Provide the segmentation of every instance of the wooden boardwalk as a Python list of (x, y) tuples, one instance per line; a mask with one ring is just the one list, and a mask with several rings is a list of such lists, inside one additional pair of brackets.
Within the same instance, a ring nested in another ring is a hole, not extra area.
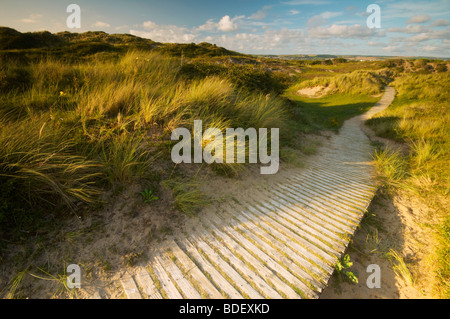
[(306, 168), (300, 169), (276, 184), (256, 189), (246, 200), (233, 200), (216, 207), (213, 212), (205, 214), (189, 229), (170, 240), (163, 242), (157, 251), (153, 253), (147, 265), (129, 269), (122, 275), (120, 280), (124, 295), (128, 298), (244, 298), (318, 298), (333, 272), (336, 260), (342, 255), (361, 220), (376, 191), (371, 155), (373, 148), (360, 127), (363, 120), (387, 107), (393, 100), (395, 93), (393, 89), (388, 87), (380, 102), (367, 113), (346, 121), (339, 134), (332, 137), (331, 147), (321, 150), (320, 156), (308, 163)]

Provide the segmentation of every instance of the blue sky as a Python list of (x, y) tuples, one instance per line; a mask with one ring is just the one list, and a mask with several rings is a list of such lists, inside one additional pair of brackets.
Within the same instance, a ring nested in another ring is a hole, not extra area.
[[(55, 32), (63, 31), (80, 32), (99, 30), (111, 33), (129, 33), (161, 42), (209, 42), (245, 53), (276, 54), (336, 54), (450, 57), (450, 0), (412, 1), (382, 0), (378, 1), (286, 0), (273, 1), (237, 0), (233, 1), (179, 0), (151, 1), (133, 0), (124, 1), (106, 0), (18, 0), (12, 1), (0, 0), (0, 25), (14, 28), (22, 32), (44, 30)], [(72, 3), (77, 3), (81, 8), (81, 29), (69, 29), (66, 25), (67, 16), (66, 7)], [(367, 6), (372, 3), (381, 6), (381, 29), (371, 29), (367, 27)]]

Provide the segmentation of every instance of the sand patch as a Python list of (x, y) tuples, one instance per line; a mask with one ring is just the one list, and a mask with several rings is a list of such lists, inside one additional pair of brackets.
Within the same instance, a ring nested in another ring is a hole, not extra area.
[(305, 88), (301, 89), (297, 91), (297, 94), (301, 96), (304, 96), (310, 98), (319, 98), (324, 96), (328, 94), (328, 93), (331, 89), (329, 87), (321, 86), (315, 86), (317, 87)]

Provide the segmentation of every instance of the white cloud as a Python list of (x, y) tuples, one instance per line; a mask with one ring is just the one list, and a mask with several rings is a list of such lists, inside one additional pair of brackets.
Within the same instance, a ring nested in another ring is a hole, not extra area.
[(261, 20), (267, 17), (267, 11), (271, 9), (273, 7), (269, 6), (265, 6), (260, 10), (259, 10), (255, 13), (250, 16), (249, 15), (249, 19), (257, 20)]
[(386, 43), (373, 41), (368, 41), (368, 45), (376, 47), (385, 47), (386, 45)]
[(143, 23), (143, 27), (147, 29), (153, 29), (157, 27), (158, 27), (158, 25), (152, 21), (148, 20), (150, 21), (146, 21)]
[(196, 35), (190, 33), (178, 32), (173, 32), (173, 30), (168, 29), (164, 30), (162, 29), (151, 31), (147, 31), (135, 30), (131, 29), (130, 34), (140, 37), (150, 39), (157, 42), (174, 43), (188, 43), (192, 42), (196, 37)]
[(145, 21), (141, 26), (146, 30), (135, 30), (131, 29), (129, 33), (137, 36), (150, 39), (157, 42), (182, 43), (188, 43), (194, 41), (198, 36), (195, 32), (183, 27), (179, 27), (174, 25), (159, 25), (151, 21)]
[(246, 16), (238, 16), (231, 19), (230, 16), (226, 15), (222, 17), (218, 23), (214, 22), (214, 20), (213, 19), (209, 19), (206, 23), (196, 28), (193, 29), (196, 31), (211, 31), (216, 30), (226, 32), (234, 31), (238, 31), (239, 27), (237, 23), (237, 21), (244, 18)]
[(439, 19), (435, 21), (430, 25), (433, 26), (439, 27), (444, 26), (449, 26), (450, 24), (450, 22), (448, 20), (444, 19)]
[(431, 46), (427, 45), (429, 46), (424, 46), (424, 48), (423, 49), (429, 52), (431, 52), (438, 51), (439, 49), (439, 47), (435, 46)]
[(390, 53), (397, 52), (399, 51), (399, 47), (397, 46), (387, 46), (381, 49), (383, 50)]
[(344, 25), (338, 25), (334, 24), (329, 27), (324, 27), (320, 26), (308, 29), (308, 34), (315, 38), (356, 38), (361, 39), (370, 37), (376, 35), (374, 29), (370, 29), (365, 26), (357, 25), (348, 26)]
[(343, 12), (330, 12), (326, 11), (328, 12), (324, 12), (320, 14), (320, 16), (326, 19), (328, 19), (339, 16), (343, 14)]
[(333, 18), (339, 16), (343, 14), (342, 12), (330, 12), (328, 11), (314, 16), (307, 20), (307, 26), (312, 27), (314, 27), (326, 25), (328, 24), (328, 19)]
[(421, 42), (431, 40), (441, 40), (443, 41), (450, 38), (450, 27), (440, 30), (421, 33), (412, 37), (411, 37), (406, 40), (413, 42)]
[(433, 18), (446, 17), (450, 15), (449, 4), (448, 0), (431, 0), (423, 1), (410, 1), (388, 2), (382, 7), (382, 15), (385, 21), (394, 21), (400, 18), (405, 18), (409, 19), (412, 17), (414, 17), (420, 13), (425, 13)]
[(122, 26), (118, 26), (113, 29), (117, 30), (120, 30), (129, 29), (129, 26), (127, 25), (120, 25)]
[(41, 14), (30, 14), (28, 18), (24, 18), (20, 20), (21, 22), (30, 24), (33, 23), (37, 23), (41, 21), (39, 19), (43, 17), (43, 15)]
[(224, 32), (237, 31), (238, 29), (238, 25), (233, 21), (237, 18), (232, 19), (227, 15), (226, 15), (218, 22), (217, 29)]
[(214, 22), (213, 19), (209, 19), (206, 23), (198, 27), (197, 30), (202, 31), (209, 31), (213, 30), (217, 28), (217, 23)]
[(316, 27), (326, 25), (328, 24), (328, 21), (326, 19), (319, 15), (315, 15), (317, 16), (314, 16), (309, 19), (308, 20), (306, 24), (310, 27)]
[(286, 52), (294, 50), (299, 50), (304, 41), (304, 35), (302, 31), (286, 29), (276, 30), (270, 29), (261, 34), (249, 33), (244, 32), (231, 34), (223, 34), (219, 37), (212, 37), (212, 40), (218, 45), (234, 50), (247, 53), (252, 53), (260, 52), (265, 53), (276, 52), (280, 50), (285, 50)]
[(99, 27), (101, 28), (110, 27), (110, 24), (109, 24), (105, 22), (100, 21), (96, 21), (92, 26), (93, 27)]
[(297, 15), (298, 14), (302, 12), (300, 11), (295, 9), (291, 9), (289, 12), (290, 15)]
[(386, 31), (391, 32), (412, 33), (420, 33), (427, 32), (431, 31), (431, 28), (427, 26), (419, 25), (408, 25), (404, 28), (390, 28)]
[(430, 15), (426, 14), (421, 14), (423, 15), (417, 15), (412, 17), (408, 20), (407, 24), (420, 23), (424, 23), (430, 21), (431, 19)]
[(382, 50), (389, 54), (393, 55), (393, 54), (397, 55), (410, 56), (430, 55), (438, 57), (444, 57), (448, 56), (449, 51), (450, 47), (448, 45), (424, 44), (413, 42), (409, 42), (407, 38), (405, 42), (398, 40), (392, 40), (390, 45), (383, 47)]

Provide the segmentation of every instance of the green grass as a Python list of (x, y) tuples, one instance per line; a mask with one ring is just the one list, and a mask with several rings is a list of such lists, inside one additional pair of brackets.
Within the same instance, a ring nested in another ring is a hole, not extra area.
[(191, 216), (196, 214), (201, 208), (210, 203), (209, 198), (200, 190), (199, 186), (199, 182), (194, 180), (182, 180), (178, 178), (173, 178), (164, 181), (163, 186), (168, 188), (172, 191), (172, 195), (174, 200), (175, 207), (184, 213)]
[(444, 297), (449, 298), (450, 294), (450, 231), (450, 215), (447, 215), (438, 230), (439, 236), (439, 245), (437, 248), (437, 259), (439, 266), (437, 274), (440, 284), (441, 293)]
[(391, 248), (387, 254), (386, 252), (386, 257), (391, 263), (393, 269), (395, 273), (401, 277), (408, 283), (411, 285), (413, 285), (415, 281), (414, 277), (405, 262), (402, 256), (395, 250)]
[(377, 149), (374, 154), (374, 157), (379, 176), (379, 177), (383, 182), (385, 187), (397, 187), (403, 184), (402, 182), (408, 173), (408, 166), (404, 158), (404, 155), (397, 151), (389, 149)]
[(312, 132), (322, 130), (331, 130), (338, 131), (342, 126), (345, 120), (364, 113), (372, 107), (377, 102), (379, 98), (363, 95), (344, 95), (340, 94), (330, 95), (320, 98), (308, 98), (295, 95), (290, 92), (286, 96), (295, 102), (294, 114), (299, 118), (298, 125), (303, 124), (303, 131), (308, 132)]
[[(296, 83), (292, 84), (286, 91), (284, 96), (293, 102), (292, 117), (296, 119), (297, 124), (303, 132), (311, 132), (323, 130), (329, 130), (338, 131), (342, 126), (345, 120), (364, 113), (378, 101), (378, 95), (383, 92), (384, 87), (390, 80), (388, 70), (371, 71), (347, 69), (339, 70), (346, 73), (326, 74), (318, 74), (310, 70), (307, 72), (313, 72), (315, 76), (311, 79), (303, 74), (302, 74)], [(298, 90), (305, 88), (314, 88), (319, 87), (327, 88), (326, 96), (318, 97), (306, 97), (299, 95)], [(334, 65), (326, 66), (321, 65), (320, 67), (337, 68)], [(314, 67), (308, 67), (308, 69), (314, 69)]]
[(288, 79), (279, 73), (268, 72), (265, 65), (261, 64), (258, 65), (253, 63), (245, 64), (237, 64), (231, 63), (226, 60), (196, 58), (191, 61), (184, 63), (181, 70), (181, 74), (188, 79), (196, 79), (203, 78), (207, 76), (219, 76), (227, 79), (240, 88), (251, 91), (261, 91), (264, 93), (281, 93), (287, 86)]
[(383, 70), (375, 71), (357, 70), (349, 73), (339, 74), (332, 76), (317, 76), (312, 79), (298, 82), (289, 88), (290, 92), (294, 93), (300, 89), (321, 86), (328, 88), (330, 90), (329, 94), (365, 95), (379, 94), (383, 89), (385, 85), (389, 82), (390, 71), (384, 68)]
[[(366, 122), (373, 129), (378, 136), (394, 139), (407, 144), (410, 151), (408, 155), (401, 157), (405, 163), (401, 167), (407, 167), (407, 179), (405, 179), (405, 185), (420, 187), (422, 193), (426, 192), (439, 194), (444, 196), (450, 194), (450, 174), (447, 168), (450, 161), (450, 147), (449, 143), (450, 129), (448, 125), (450, 118), (448, 103), (449, 95), (446, 89), (450, 82), (450, 77), (448, 73), (438, 73), (431, 75), (405, 75), (397, 79), (392, 83), (397, 90), (398, 94), (392, 105), (387, 109)], [(400, 160), (396, 157), (395, 161)]]
[(408, 150), (407, 154), (397, 151), (381, 149), (375, 154), (375, 161), (384, 185), (394, 190), (401, 189), (411, 192), (429, 206), (442, 221), (440, 225), (434, 225), (434, 230), (438, 235), (435, 259), (438, 265), (435, 271), (439, 282), (438, 293), (445, 298), (450, 298), (450, 269), (448, 258), (450, 250), (449, 231), (448, 223), (449, 217), (450, 172), (448, 168), (450, 164), (450, 115), (448, 102), (450, 98), (448, 87), (450, 86), (450, 76), (448, 72), (440, 72), (431, 74), (404, 74), (396, 78), (392, 84), (397, 91), (397, 95), (391, 106), (367, 121), (367, 125), (373, 129), (378, 136), (390, 138), (403, 143), (407, 146)]
[[(275, 93), (267, 94), (266, 86), (257, 81), (250, 89), (245, 89), (236, 84), (238, 73), (234, 81), (225, 75), (189, 78), (183, 73), (178, 60), (155, 52), (131, 51), (113, 60), (90, 60), (69, 64), (62, 60), (47, 58), (25, 64), (12, 65), (4, 62), (0, 64), (0, 179), (1, 183), (0, 190), (0, 223), (2, 228), (13, 229), (31, 216), (43, 216), (50, 210), (66, 210), (68, 206), (74, 213), (77, 203), (96, 204), (100, 195), (109, 189), (123, 189), (129, 184), (150, 178), (162, 167), (170, 167), (170, 134), (177, 126), (192, 129), (194, 119), (202, 119), (204, 129), (215, 127), (222, 129), (227, 127), (260, 128), (283, 127), (286, 121), (288, 104)], [(195, 211), (193, 203), (203, 201), (196, 192), (176, 192), (177, 207), (186, 212)], [(228, 171), (235, 168), (226, 163), (212, 165), (215, 171)], [(31, 209), (34, 214), (23, 214)]]

